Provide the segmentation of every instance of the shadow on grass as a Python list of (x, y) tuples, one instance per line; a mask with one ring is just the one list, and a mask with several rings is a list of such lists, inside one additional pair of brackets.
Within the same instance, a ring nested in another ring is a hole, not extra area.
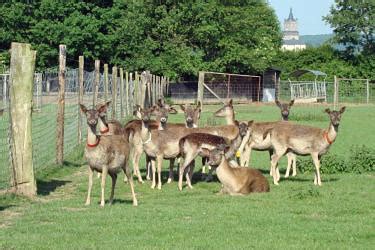
[[(112, 205), (117, 204), (133, 204), (133, 201), (131, 200), (115, 199), (114, 199), (112, 203)], [(109, 205), (109, 200), (104, 201)], [(100, 204), (100, 202), (97, 203)]]
[(59, 187), (66, 185), (66, 184), (71, 182), (72, 181), (58, 180), (52, 179), (47, 181), (41, 180), (37, 180), (37, 194), (45, 196), (50, 194), (50, 193), (54, 191)]
[[(300, 178), (302, 177), (291, 177), (285, 178), (281, 177), (280, 180), (280, 182), (285, 182), (283, 181), (290, 182), (288, 181), (295, 182), (313, 182), (313, 174), (312, 177)], [(336, 178), (324, 178), (320, 177), (322, 178), (322, 182), (329, 182), (337, 181), (340, 179)]]
[(2, 211), (9, 208), (14, 207), (14, 205), (0, 205), (0, 211)]

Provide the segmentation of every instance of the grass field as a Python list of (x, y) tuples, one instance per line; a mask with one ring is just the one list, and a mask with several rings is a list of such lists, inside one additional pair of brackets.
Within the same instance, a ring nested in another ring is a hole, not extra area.
[[(209, 183), (201, 182), (199, 174), (195, 174), (194, 189), (178, 192), (176, 183), (164, 184), (162, 190), (150, 190), (150, 183), (136, 184), (139, 206), (132, 207), (129, 187), (119, 181), (117, 185), (114, 204), (103, 209), (98, 206), (100, 181), (95, 179), (91, 206), (84, 206), (87, 184), (86, 167), (82, 158), (82, 147), (70, 154), (64, 167), (51, 165), (38, 172), (38, 197), (33, 200), (10, 195), (0, 196), (0, 249), (47, 249), (56, 248), (60, 249), (139, 248), (207, 248), (214, 249), (275, 248), (372, 249), (375, 244), (375, 176), (373, 172), (359, 175), (353, 174), (322, 175), (323, 187), (314, 187), (312, 173), (300, 174), (287, 180), (282, 179), (279, 186), (271, 185), (271, 192), (267, 194), (256, 194), (244, 197), (234, 197), (219, 195), (220, 183), (216, 181)], [(331, 150), (342, 157), (347, 157), (353, 145), (365, 144), (375, 149), (375, 138), (374, 129), (375, 115), (373, 106), (350, 106), (344, 114), (338, 137)], [(244, 105), (236, 107), (237, 120), (279, 120), (279, 112), (275, 106)], [(300, 123), (324, 127), (328, 127), (328, 116), (322, 112), (323, 106), (295, 106), (291, 115)], [(269, 180), (267, 154), (263, 152), (255, 152), (252, 158), (252, 165), (264, 172)], [(207, 106), (202, 116), (203, 125), (218, 106)], [(171, 122), (182, 121), (182, 114), (170, 117)], [(167, 163), (163, 173), (165, 183), (167, 178)], [(110, 180), (105, 194), (108, 200), (110, 189)], [(281, 170), (284, 174), (286, 160), (281, 163)], [(214, 120), (220, 124), (224, 121)]]

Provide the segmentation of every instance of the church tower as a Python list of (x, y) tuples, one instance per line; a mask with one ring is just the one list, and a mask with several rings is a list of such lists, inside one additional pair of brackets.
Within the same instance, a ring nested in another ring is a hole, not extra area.
[(290, 8), (290, 12), (288, 18), (284, 20), (283, 43), (282, 48), (282, 49), (289, 50), (294, 50), (305, 49), (306, 45), (302, 43), (299, 39), (298, 25), (297, 20), (293, 15), (292, 8)]

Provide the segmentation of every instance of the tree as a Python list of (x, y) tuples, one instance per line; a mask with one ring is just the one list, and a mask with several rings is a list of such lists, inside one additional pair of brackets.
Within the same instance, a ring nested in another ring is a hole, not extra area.
[(334, 30), (334, 41), (345, 45), (347, 54), (350, 56), (354, 55), (356, 51), (363, 51), (364, 54), (375, 54), (375, 36), (374, 32), (375, 26), (375, 1), (371, 0), (335, 0), (335, 5), (331, 7), (330, 14), (322, 18), (329, 23)]

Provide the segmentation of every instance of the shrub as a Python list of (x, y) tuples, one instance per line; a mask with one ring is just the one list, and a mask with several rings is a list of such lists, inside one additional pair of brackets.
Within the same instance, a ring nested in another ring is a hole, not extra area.
[[(321, 162), (321, 168), (320, 166), (321, 173), (330, 174), (345, 172), (356, 173), (361, 173), (366, 172), (375, 171), (375, 149), (362, 145), (360, 146), (356, 145), (351, 148), (349, 157), (346, 160), (346, 158), (332, 153), (328, 153), (322, 157)], [(302, 173), (307, 172), (311, 172), (316, 171), (311, 157), (307, 158), (297, 158), (297, 164), (298, 170)]]

